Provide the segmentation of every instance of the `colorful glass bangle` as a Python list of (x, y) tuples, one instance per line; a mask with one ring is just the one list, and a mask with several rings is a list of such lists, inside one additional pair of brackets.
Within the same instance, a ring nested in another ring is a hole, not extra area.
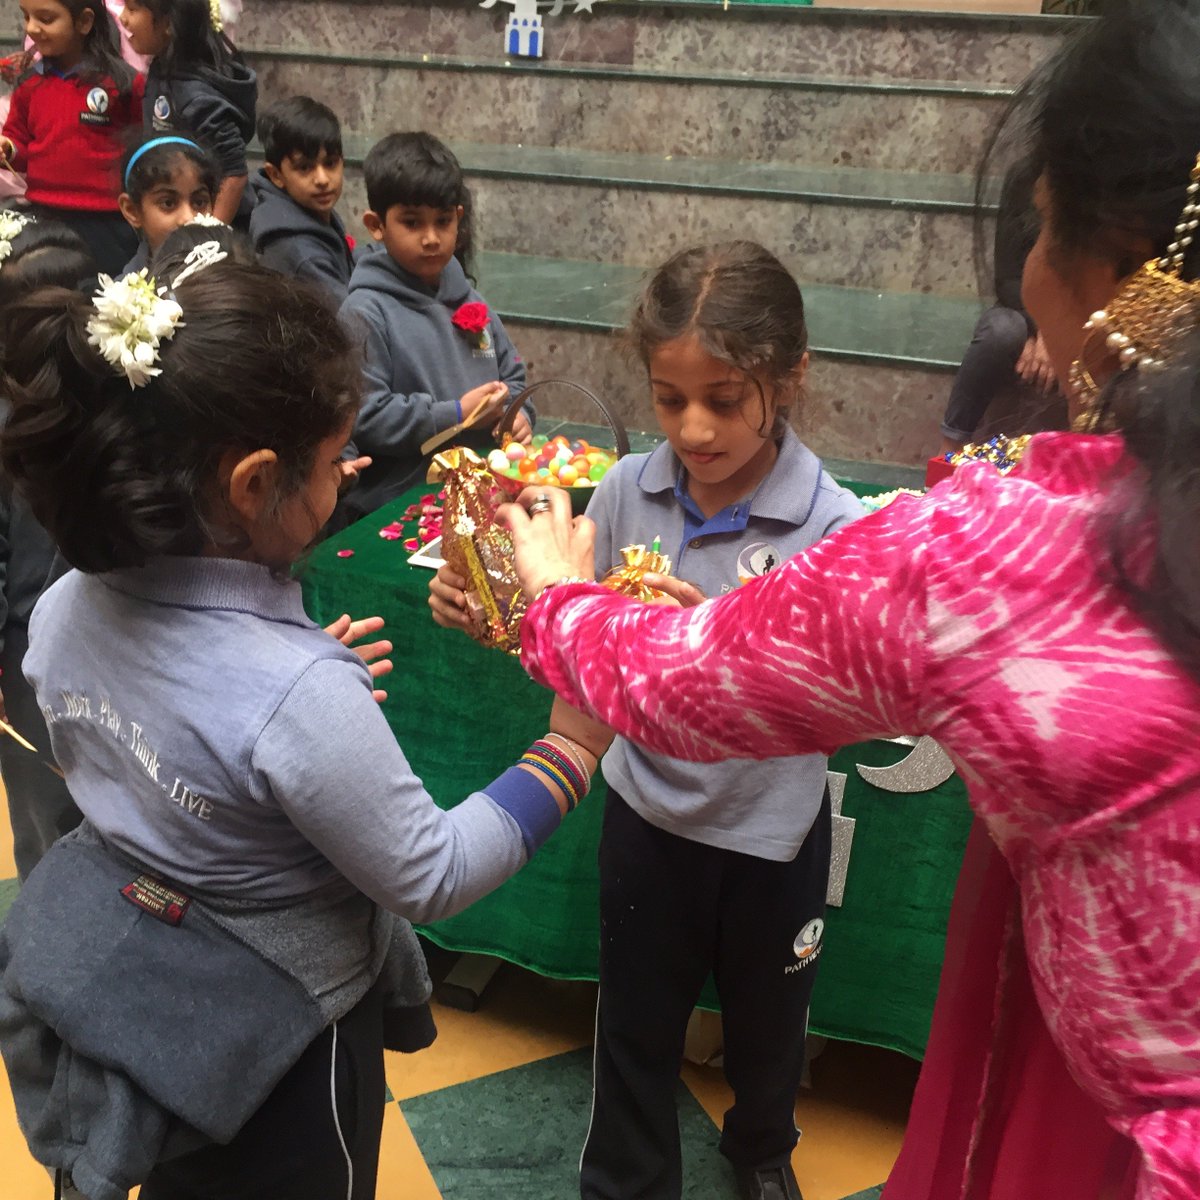
[(581, 797), (570, 779), (561, 771), (554, 768), (542, 758), (525, 754), (520, 761), (522, 765), (526, 765), (539, 772), (552, 781), (564, 794), (566, 798), (568, 811), (573, 810), (578, 804)]

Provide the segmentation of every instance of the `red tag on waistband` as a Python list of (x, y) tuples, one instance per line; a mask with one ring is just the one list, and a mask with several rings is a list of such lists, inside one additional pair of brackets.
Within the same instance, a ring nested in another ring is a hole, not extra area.
[(125, 898), (155, 919), (172, 926), (178, 926), (182, 921), (191, 902), (191, 898), (152, 875), (142, 875), (120, 890)]

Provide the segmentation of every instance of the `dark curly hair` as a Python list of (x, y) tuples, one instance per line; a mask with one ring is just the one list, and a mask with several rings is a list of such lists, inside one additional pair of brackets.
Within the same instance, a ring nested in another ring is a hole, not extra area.
[(256, 265), (225, 261), (192, 274), (174, 290), (185, 317), (161, 352), (161, 374), (135, 390), (88, 343), (87, 322), (94, 309), (88, 297), (60, 288), (46, 288), (12, 304), (4, 314), (3, 383), (13, 411), (0, 440), (0, 462), (70, 563), (86, 573), (139, 566), (160, 555), (197, 555), (214, 546), (233, 553), (243, 548), (229, 531), (217, 485), (217, 465), (227, 450), (275, 450), (281, 467), (276, 502), (294, 495), (309, 477), (318, 445), (347, 425), (357, 410), (360, 364), (324, 295), (304, 284)]

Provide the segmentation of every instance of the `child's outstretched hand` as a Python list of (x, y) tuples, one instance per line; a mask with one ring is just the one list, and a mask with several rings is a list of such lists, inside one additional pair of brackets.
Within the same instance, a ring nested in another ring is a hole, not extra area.
[(446, 563), (437, 569), (429, 584), (429, 602), (434, 621), (444, 628), (457, 628), (469, 633), (471, 627), (471, 619), (468, 612), (465, 591), (469, 582), (460, 576)]
[(350, 460), (342, 460), (340, 464), (341, 476), (338, 487), (339, 496), (349, 489), (357, 480), (361, 472), (372, 465), (373, 459), (368, 456), (363, 456)]
[(664, 593), (664, 598), (653, 602), (666, 605), (677, 605), (681, 607), (693, 607), (705, 601), (707, 597), (697, 586), (685, 580), (676, 577), (647, 572), (642, 579), (648, 588)]
[[(372, 680), (376, 680), (393, 670), (393, 662), (385, 656), (391, 653), (393, 646), (389, 640), (380, 640), (360, 645), (353, 644), (384, 627), (384, 618), (377, 616), (354, 620), (348, 614), (344, 614), (326, 628), (326, 632), (354, 651), (368, 667)], [(385, 691), (374, 689), (372, 697), (380, 704), (388, 697)]]

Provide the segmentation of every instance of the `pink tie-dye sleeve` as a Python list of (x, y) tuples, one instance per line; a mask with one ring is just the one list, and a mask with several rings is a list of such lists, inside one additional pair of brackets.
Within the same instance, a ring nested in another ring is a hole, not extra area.
[(529, 610), (523, 629), (523, 661), (532, 677), (652, 751), (694, 761), (771, 757), (821, 751), (875, 736), (925, 732), (920, 708), (924, 670), (926, 519), (923, 504), (901, 500), (885, 511), (846, 527), (766, 576), (723, 597), (689, 610), (639, 605), (587, 584), (554, 587)]

